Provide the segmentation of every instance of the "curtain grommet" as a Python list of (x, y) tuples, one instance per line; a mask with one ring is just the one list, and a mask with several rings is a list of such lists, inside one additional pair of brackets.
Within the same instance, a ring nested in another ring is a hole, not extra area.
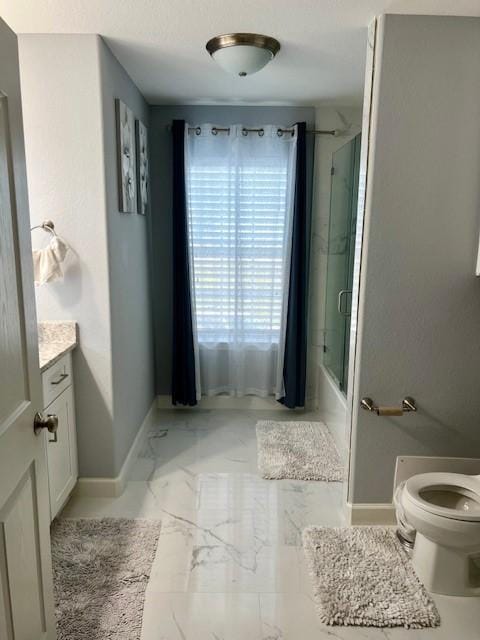
[(248, 136), (248, 132), (246, 128), (242, 128), (242, 135), (244, 136)]
[(195, 130), (195, 134), (198, 136), (202, 135), (201, 134), (201, 127), (196, 127)]
[(264, 129), (262, 128), (258, 130), (258, 133), (259, 137), (263, 137), (265, 133)]
[(283, 137), (283, 130), (281, 129), (277, 129), (277, 135), (279, 138)]
[(211, 133), (216, 136), (218, 133), (218, 129), (216, 127), (212, 127)]

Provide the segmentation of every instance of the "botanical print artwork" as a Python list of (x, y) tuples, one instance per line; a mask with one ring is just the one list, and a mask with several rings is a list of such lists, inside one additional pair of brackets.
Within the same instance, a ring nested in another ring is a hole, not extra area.
[(135, 138), (134, 117), (132, 112), (121, 100), (116, 99), (117, 135), (118, 173), (119, 187), (119, 211), (125, 213), (135, 213), (137, 209), (136, 182), (136, 165)]
[(138, 206), (137, 211), (139, 214), (146, 215), (148, 210), (149, 176), (148, 141), (148, 132), (147, 128), (141, 121), (136, 120), (136, 134), (137, 172), (137, 192)]

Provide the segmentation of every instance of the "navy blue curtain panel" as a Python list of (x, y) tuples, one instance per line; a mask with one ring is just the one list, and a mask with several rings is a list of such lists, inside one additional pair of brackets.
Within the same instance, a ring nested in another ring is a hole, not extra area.
[(306, 149), (306, 123), (301, 122), (298, 127), (294, 204), (292, 236), (292, 248), (285, 345), (284, 366), (284, 378), (285, 396), (278, 400), (288, 408), (304, 407), (305, 402), (306, 372), (307, 332), (307, 290), (308, 276), (307, 272), (308, 264), (308, 233)]
[(195, 376), (195, 361), (192, 316), (192, 307), (188, 245), (185, 169), (185, 120), (174, 120), (172, 128), (173, 146), (173, 207), (172, 211), (173, 225), (173, 331), (172, 376), (172, 403), (192, 406), (197, 404)]

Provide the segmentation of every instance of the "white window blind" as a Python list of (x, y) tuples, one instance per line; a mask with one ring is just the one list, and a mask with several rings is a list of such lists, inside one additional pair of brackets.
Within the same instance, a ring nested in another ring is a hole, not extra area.
[(208, 128), (202, 126), (203, 135), (190, 134), (186, 169), (190, 243), (193, 261), (194, 301), (198, 339), (199, 344), (238, 343), (257, 345), (279, 344), (286, 282), (287, 226), (287, 215), (290, 206), (291, 172), (292, 168), (288, 142), (278, 139), (275, 129), (269, 139), (253, 134), (236, 136), (232, 127), (233, 133), (214, 136)]

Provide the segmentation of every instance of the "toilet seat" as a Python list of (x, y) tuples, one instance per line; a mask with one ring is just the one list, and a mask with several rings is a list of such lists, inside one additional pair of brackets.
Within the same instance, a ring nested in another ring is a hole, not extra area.
[[(406, 481), (404, 489), (406, 496), (418, 507), (429, 513), (455, 520), (471, 522), (480, 522), (480, 477), (462, 474), (437, 472), (414, 475)], [(464, 505), (457, 508), (449, 503), (457, 500)]]

